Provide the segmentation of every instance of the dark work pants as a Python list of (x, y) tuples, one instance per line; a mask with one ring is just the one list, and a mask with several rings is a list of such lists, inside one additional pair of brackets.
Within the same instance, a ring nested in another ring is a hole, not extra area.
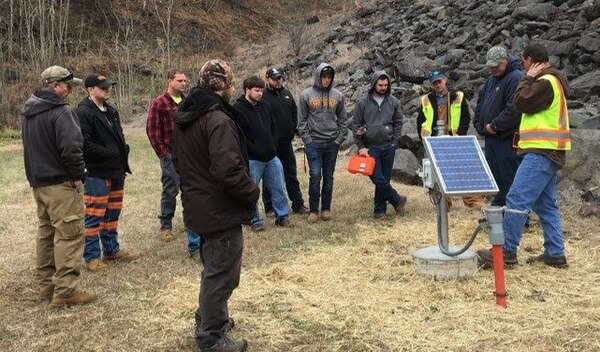
[(520, 163), (520, 159), (517, 155), (516, 151), (512, 146), (512, 138), (503, 139), (493, 136), (485, 136), (485, 156), (498, 187), (499, 191), (493, 198), (491, 205), (496, 206), (505, 206), (506, 196), (513, 182), (515, 175)]
[(199, 347), (210, 347), (224, 335), (223, 327), (229, 320), (228, 301), (233, 291), (239, 285), (243, 247), (242, 229), (240, 225), (217, 233), (206, 234), (203, 238), (201, 252), (204, 264), (204, 269), (201, 274), (201, 284), (199, 296), (199, 307), (196, 312), (196, 340)]
[[(285, 182), (285, 186), (288, 197), (292, 203), (292, 211), (299, 211), (304, 206), (304, 202), (297, 177), (297, 166), (296, 159), (291, 142), (283, 145), (278, 145), (277, 150), (277, 155), (283, 167)], [(265, 183), (263, 181), (263, 187), (262, 198), (265, 210), (265, 212), (270, 212), (274, 210), (271, 202), (271, 194)]]

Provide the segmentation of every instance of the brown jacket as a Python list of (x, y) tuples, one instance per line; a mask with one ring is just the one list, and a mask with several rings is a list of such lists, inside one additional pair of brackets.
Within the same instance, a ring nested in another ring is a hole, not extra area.
[(175, 127), (173, 145), (173, 160), (181, 178), (184, 219), (186, 226), (205, 237), (210, 237), (212, 233), (218, 232), (248, 223), (259, 195), (259, 190), (250, 178), (244, 140), (235, 122), (238, 114), (227, 102), (213, 92), (202, 87), (194, 87), (175, 116)]

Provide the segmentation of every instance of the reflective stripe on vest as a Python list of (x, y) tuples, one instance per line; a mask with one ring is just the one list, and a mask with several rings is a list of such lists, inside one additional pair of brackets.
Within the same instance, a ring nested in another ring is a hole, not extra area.
[(554, 97), (550, 106), (545, 110), (532, 114), (522, 114), (519, 132), (519, 148), (524, 149), (528, 149), (535, 148), (540, 149), (563, 150), (571, 150), (571, 145), (567, 105), (562, 86), (556, 77), (550, 74), (546, 74), (539, 78), (549, 81), (552, 87)]
[[(421, 126), (421, 137), (427, 137), (431, 135), (431, 130), (434, 124), (434, 113), (433, 108), (428, 95), (421, 96), (421, 103), (422, 111), (425, 117), (425, 122)], [(450, 104), (449, 116), (450, 126), (453, 135), (456, 135), (460, 124), (461, 108), (462, 103), (464, 95), (463, 92), (458, 91), (456, 99)], [(449, 100), (449, 94), (448, 97)]]

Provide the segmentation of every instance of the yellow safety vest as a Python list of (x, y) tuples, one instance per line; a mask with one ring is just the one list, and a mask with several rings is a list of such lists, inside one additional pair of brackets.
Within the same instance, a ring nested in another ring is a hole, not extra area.
[(569, 122), (566, 100), (562, 86), (557, 78), (550, 74), (546, 74), (537, 79), (548, 80), (552, 86), (554, 98), (550, 106), (545, 110), (532, 114), (523, 113), (522, 116), (519, 131), (519, 141), (518, 146), (522, 149), (533, 149), (570, 150), (571, 146)]
[[(451, 133), (456, 136), (460, 124), (461, 108), (462, 103), (464, 95), (463, 92), (456, 92), (457, 96), (453, 102), (449, 105), (450, 107), (448, 115), (448, 119)], [(421, 127), (421, 137), (427, 137), (431, 135), (431, 129), (433, 125), (434, 113), (433, 108), (428, 95), (421, 96), (421, 103), (422, 111), (425, 117), (425, 121)], [(450, 94), (448, 91), (448, 101), (450, 104)]]

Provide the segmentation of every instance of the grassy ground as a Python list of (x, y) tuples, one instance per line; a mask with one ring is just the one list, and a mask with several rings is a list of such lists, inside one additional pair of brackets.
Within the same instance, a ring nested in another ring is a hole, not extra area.
[[(597, 221), (579, 219), (573, 206), (563, 203), (562, 210), (570, 269), (558, 270), (541, 265), (521, 265), (505, 274), (509, 294), (509, 309), (500, 309), (494, 304), (492, 272), (479, 271), (469, 278), (442, 283), (415, 274), (411, 257), (413, 250), (436, 244), (435, 212), (421, 188), (395, 184), (396, 188), (410, 197), (406, 217), (376, 223), (371, 216), (373, 186), (367, 178), (345, 172), (346, 157), (340, 156), (335, 177), (333, 221), (308, 224), (305, 217), (293, 216), (293, 229), (276, 229), (269, 221), (267, 231), (257, 234), (245, 230), (245, 249), (241, 284), (230, 301), (230, 312), (237, 322), (232, 336), (248, 338), (251, 351), (596, 351), (600, 349), (600, 244)], [(128, 128), (126, 132), (132, 148), (130, 160), (134, 174), (127, 178), (125, 204), (119, 228), (122, 248), (142, 253), (141, 260), (128, 264), (112, 264), (107, 271), (94, 274), (84, 271), (81, 276), (81, 287), (99, 294), (99, 300), (92, 305), (55, 311), (36, 300), (34, 241), (37, 223), (32, 195), (24, 176), (21, 148), (17, 145), (0, 148), (0, 232), (2, 239), (0, 254), (0, 351), (194, 351), (193, 314), (197, 306), (199, 267), (187, 258), (180, 212), (175, 220), (176, 241), (165, 244), (158, 241), (159, 167), (142, 128)], [(457, 244), (465, 242), (481, 214), (465, 208), (457, 200), (450, 214), (450, 240)], [(521, 261), (541, 250), (541, 229), (534, 220), (533, 230), (525, 235), (519, 255)], [(307, 175), (302, 169), (302, 156), (298, 154), (301, 186), (306, 195)], [(487, 236), (483, 234), (475, 241), (474, 248), (487, 247)]]

